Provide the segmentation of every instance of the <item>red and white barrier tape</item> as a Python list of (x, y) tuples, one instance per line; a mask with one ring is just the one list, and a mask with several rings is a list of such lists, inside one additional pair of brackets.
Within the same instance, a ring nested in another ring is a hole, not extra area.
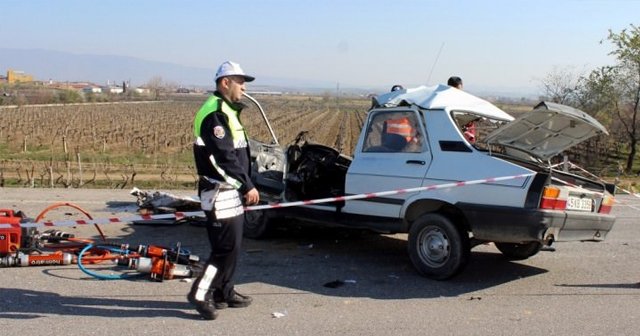
[[(602, 182), (605, 183), (609, 183), (598, 176), (573, 163), (572, 162), (568, 162), (569, 165), (573, 168), (575, 168)], [(616, 186), (616, 190), (620, 190), (624, 192), (637, 198), (640, 198), (640, 195), (637, 194), (631, 191), (625, 189), (617, 185)]]
[(177, 212), (169, 214), (151, 215), (142, 215), (126, 217), (117, 217), (101, 218), (90, 220), (73, 220), (55, 221), (31, 222), (16, 224), (0, 224), (0, 229), (5, 228), (11, 228), (22, 227), (26, 228), (41, 227), (64, 226), (76, 226), (98, 224), (106, 224), (148, 220), (157, 219), (171, 219), (175, 218), (176, 220), (191, 216), (204, 216), (204, 212), (200, 211), (196, 211), (194, 212)]
[[(482, 179), (448, 183), (419, 187), (353, 195), (291, 202), (262, 205), (249, 206), (245, 207), (245, 211), (251, 211), (269, 209), (274, 209), (297, 206), (362, 199), (400, 194), (423, 191), (428, 191), (488, 183), (524, 178), (534, 175), (534, 173)], [(63, 226), (74, 226), (96, 224), (104, 224), (117, 223), (158, 219), (174, 219), (178, 220), (186, 217), (197, 216), (204, 216), (204, 211), (195, 211), (193, 212), (178, 212), (170, 214), (150, 215), (144, 215), (125, 217), (120, 217), (102, 218), (90, 220), (80, 220), (50, 221), (13, 224), (0, 224), (0, 228), (24, 227), (25, 228), (40, 227)]]
[(378, 192), (328, 198), (292, 202), (276, 204), (251, 206), (246, 208), (246, 210), (258, 210), (279, 208), (306, 205), (343, 201), (362, 199), (400, 194), (413, 192), (443, 189), (479, 184), (488, 183), (523, 178), (534, 175), (533, 173), (529, 174), (523, 174), (517, 175), (483, 179), (457, 182), (434, 185), (404, 189), (400, 189), (389, 191)]

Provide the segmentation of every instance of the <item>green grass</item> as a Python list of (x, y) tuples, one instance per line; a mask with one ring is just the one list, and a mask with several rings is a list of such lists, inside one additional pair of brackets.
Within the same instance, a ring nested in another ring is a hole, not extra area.
[[(161, 189), (196, 190), (196, 183), (184, 181), (171, 182), (155, 180), (135, 180), (134, 183), (129, 182), (125, 184), (117, 181), (113, 181), (110, 183), (105, 179), (100, 179), (93, 182), (85, 184), (82, 188), (109, 189), (131, 189), (134, 187), (141, 189)], [(32, 187), (32, 185), (24, 180), (20, 181), (15, 178), (6, 178), (2, 180), (2, 184), (0, 187)], [(36, 188), (49, 188), (48, 180), (41, 181), (40, 179), (35, 179), (33, 187)], [(57, 188), (63, 187), (59, 185), (54, 186)], [(74, 185), (73, 188), (78, 187)]]
[[(169, 154), (170, 153), (156, 154), (148, 154), (141, 151), (124, 151), (110, 150), (101, 153), (90, 151), (81, 151), (80, 158), (82, 162), (89, 163), (132, 164), (173, 164), (188, 165), (193, 164), (193, 155), (191, 151), (185, 151), (181, 153)], [(9, 151), (5, 145), (0, 145), (0, 155), (3, 159), (10, 160), (16, 160), (42, 162), (57, 161), (55, 162), (73, 161), (77, 161), (76, 153), (70, 152), (66, 154), (62, 152), (53, 152), (48, 148), (40, 148), (36, 150), (29, 150), (26, 152), (19, 152)]]

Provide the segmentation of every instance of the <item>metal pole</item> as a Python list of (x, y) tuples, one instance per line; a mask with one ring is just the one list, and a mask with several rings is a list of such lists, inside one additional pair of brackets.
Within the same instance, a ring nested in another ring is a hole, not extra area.
[(274, 141), (274, 144), (279, 145), (279, 143), (275, 134), (270, 124), (264, 111), (258, 101), (243, 91), (243, 95), (255, 104), (258, 108), (271, 134)]

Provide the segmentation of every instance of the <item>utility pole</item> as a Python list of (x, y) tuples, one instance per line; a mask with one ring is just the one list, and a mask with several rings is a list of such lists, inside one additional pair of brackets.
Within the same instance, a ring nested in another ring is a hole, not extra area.
[(338, 112), (340, 110), (339, 106), (340, 90), (340, 86), (339, 82), (337, 82), (336, 89), (336, 104)]

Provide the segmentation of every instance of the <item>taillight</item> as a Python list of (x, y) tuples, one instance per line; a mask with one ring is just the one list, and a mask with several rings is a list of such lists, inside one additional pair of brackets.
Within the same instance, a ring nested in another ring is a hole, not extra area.
[(614, 204), (614, 197), (611, 195), (605, 195), (603, 198), (600, 208), (598, 212), (604, 214), (608, 214), (611, 212), (613, 204)]
[(560, 188), (553, 186), (546, 186), (543, 190), (542, 201), (541, 199), (540, 208), (543, 209), (564, 210), (566, 207), (566, 199), (560, 199)]

